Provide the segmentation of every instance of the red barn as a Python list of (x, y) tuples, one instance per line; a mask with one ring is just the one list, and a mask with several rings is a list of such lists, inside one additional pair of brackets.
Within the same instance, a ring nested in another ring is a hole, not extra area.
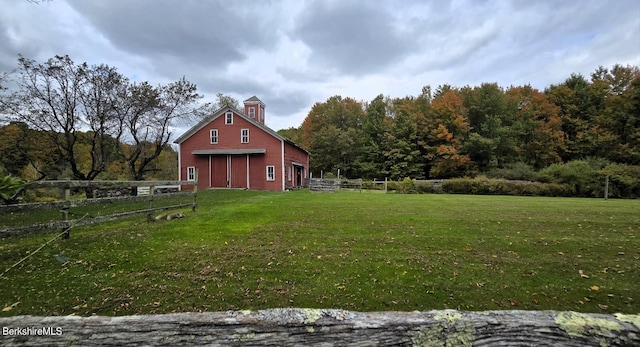
[(309, 152), (265, 125), (265, 104), (255, 96), (244, 101), (244, 113), (233, 107), (223, 107), (194, 126), (174, 141), (179, 146), (178, 157), (179, 180), (194, 180), (196, 169), (198, 173), (198, 189), (217, 188), (243, 188), (247, 189), (281, 191), (291, 188), (305, 186), (309, 172)]

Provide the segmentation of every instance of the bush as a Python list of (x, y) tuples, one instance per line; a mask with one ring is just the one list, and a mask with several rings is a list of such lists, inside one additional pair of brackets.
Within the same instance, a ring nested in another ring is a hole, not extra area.
[(399, 189), (398, 193), (410, 194), (417, 193), (416, 185), (416, 181), (409, 178), (410, 177), (405, 177), (400, 183)]
[(541, 175), (537, 172), (529, 165), (525, 163), (519, 162), (517, 163), (509, 164), (504, 168), (490, 170), (487, 174), (488, 177), (493, 178), (501, 178), (509, 180), (537, 181), (541, 180)]
[(417, 181), (415, 185), (417, 193), (421, 194), (432, 193), (441, 193), (442, 191), (439, 183), (437, 185), (432, 182), (421, 182)]
[(546, 196), (570, 196), (572, 191), (571, 186), (562, 184), (534, 182), (512, 181), (497, 179), (491, 179), (481, 176), (473, 179), (469, 178), (461, 178), (448, 180), (442, 183), (442, 191), (446, 193), (455, 194), (497, 195), (523, 195)]
[(14, 204), (18, 203), (20, 199), (20, 195), (23, 191), (25, 182), (18, 178), (14, 177), (10, 175), (0, 177), (0, 200), (2, 200), (3, 204)]
[(609, 197), (635, 198), (640, 197), (640, 166), (634, 166), (622, 164), (609, 164), (602, 169), (602, 175), (608, 176), (610, 177), (609, 184)]
[(604, 176), (601, 170), (602, 162), (581, 160), (575, 160), (562, 164), (553, 164), (541, 171), (544, 181), (552, 183), (566, 184), (571, 186), (573, 195), (587, 197), (602, 197), (604, 188)]

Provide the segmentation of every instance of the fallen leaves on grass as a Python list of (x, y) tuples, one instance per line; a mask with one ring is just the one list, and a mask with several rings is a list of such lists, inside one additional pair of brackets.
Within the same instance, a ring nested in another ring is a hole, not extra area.
[(10, 311), (15, 308), (19, 303), (20, 305), (20, 302), (15, 302), (14, 304), (7, 306), (2, 309), (2, 312), (6, 312)]
[(581, 278), (589, 278), (589, 276), (585, 274), (583, 270), (579, 270), (579, 274)]

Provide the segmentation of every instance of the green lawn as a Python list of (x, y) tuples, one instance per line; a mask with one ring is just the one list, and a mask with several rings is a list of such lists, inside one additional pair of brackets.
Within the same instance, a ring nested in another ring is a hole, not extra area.
[[(220, 190), (199, 192), (199, 211), (185, 210), (185, 219), (147, 223), (144, 216), (103, 225), (72, 229), (70, 240), (57, 240), (18, 267), (8, 272), (0, 282), (0, 304), (4, 309), (1, 315), (113, 315), (291, 307), (330, 308), (364, 311), (395, 310), (403, 311), (441, 309), (480, 310), (513, 309), (640, 313), (640, 201), (526, 197), (446, 195), (410, 195), (357, 192), (315, 194), (304, 190), (284, 193)], [(0, 240), (0, 272), (53, 237), (54, 233)], [(63, 265), (53, 256), (61, 254), (73, 260)]]

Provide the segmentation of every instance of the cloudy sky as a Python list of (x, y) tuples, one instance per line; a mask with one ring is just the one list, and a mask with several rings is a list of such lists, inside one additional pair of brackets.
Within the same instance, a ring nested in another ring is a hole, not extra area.
[(42, 2), (25, 0), (0, 0), (0, 72), (16, 68), (18, 53), (41, 62), (55, 55), (67, 54), (76, 62), (107, 63), (134, 81), (148, 81), (154, 84), (172, 82), (184, 76), (198, 86), (199, 91), (213, 101), (218, 91), (242, 101), (256, 94), (267, 106), (267, 124), (275, 130), (300, 125), (313, 104), (334, 95), (369, 101), (379, 94), (395, 97), (418, 94), (424, 85), (436, 86), (446, 83), (457, 86), (496, 82), (502, 86), (530, 84), (538, 90), (563, 81), (573, 72), (587, 76), (601, 65), (609, 68), (615, 63), (640, 65), (640, 0), (463, 0), (459, 1), (427, 0), (367, 1), (335, 0), (55, 0)]

